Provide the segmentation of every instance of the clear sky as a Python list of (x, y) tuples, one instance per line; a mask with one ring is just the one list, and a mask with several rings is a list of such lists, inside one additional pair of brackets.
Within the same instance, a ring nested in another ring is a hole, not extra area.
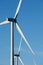
[[(20, 57), (21, 57), (21, 58), (24, 63), (24, 65), (43, 65), (43, 0), (23, 0), (20, 10), (18, 16), (17, 20), (21, 28), (24, 33), (24, 34), (26, 37), (28, 41), (35, 53), (35, 55), (32, 54), (30, 50), (25, 43), (23, 39), (22, 42)], [(6, 25), (0, 26), (0, 65), (10, 65), (10, 24), (8, 24)], [(0, 0), (0, 22), (2, 22), (8, 17), (12, 17), (16, 14), (15, 13), (19, 0)], [(17, 53), (20, 42), (21, 37), (14, 24), (14, 32), (15, 30), (14, 35), (15, 39), (14, 37), (14, 42), (15, 52)], [(21, 65), (20, 61), (19, 60), (18, 64)]]

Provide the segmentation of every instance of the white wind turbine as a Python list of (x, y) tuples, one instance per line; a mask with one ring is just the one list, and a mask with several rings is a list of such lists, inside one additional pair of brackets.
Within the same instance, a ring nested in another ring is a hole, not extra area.
[(26, 44), (32, 53), (33, 54), (35, 54), (28, 42), (21, 29), (18, 24), (17, 19), (16, 19), (21, 5), (22, 1), (23, 0), (20, 0), (15, 14), (14, 18), (7, 18), (7, 20), (3, 22), (0, 22), (0, 25), (2, 25), (6, 24), (11, 23), (11, 56), (10, 61), (10, 65), (14, 65), (14, 22), (15, 24), (17, 29), (20, 34), (26, 43)]
[(16, 58), (16, 65), (18, 65), (18, 60), (20, 60), (21, 64), (24, 65), (24, 64), (20, 57), (20, 52), (22, 40), (22, 39), (21, 37), (20, 44), (18, 50), (18, 54), (14, 54), (14, 58)]

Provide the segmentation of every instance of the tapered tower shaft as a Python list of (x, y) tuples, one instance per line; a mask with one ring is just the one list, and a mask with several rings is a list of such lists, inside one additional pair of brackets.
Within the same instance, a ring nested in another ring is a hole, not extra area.
[(18, 57), (16, 57), (16, 65), (18, 65)]
[(10, 61), (10, 65), (14, 65), (14, 22), (11, 22), (11, 50)]

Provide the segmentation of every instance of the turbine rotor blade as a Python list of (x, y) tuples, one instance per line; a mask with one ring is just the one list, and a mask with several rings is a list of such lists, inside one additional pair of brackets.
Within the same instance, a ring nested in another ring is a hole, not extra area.
[(19, 59), (22, 65), (24, 65), (24, 64), (20, 57), (17, 59)]
[(21, 36), (20, 44), (18, 49), (18, 53), (20, 53), (21, 45), (22, 41), (22, 37)]
[(10, 23), (9, 21), (3, 21), (5, 22), (0, 22), (0, 25), (2, 25)]
[(26, 44), (34, 56), (34, 54), (35, 54), (31, 47), (26, 39), (26, 38), (23, 33), (21, 29), (18, 24), (19, 23), (16, 23), (16, 27), (18, 31), (26, 43)]
[(18, 6), (15, 14), (14, 19), (17, 17), (19, 11), (22, 1), (23, 0), (20, 0)]

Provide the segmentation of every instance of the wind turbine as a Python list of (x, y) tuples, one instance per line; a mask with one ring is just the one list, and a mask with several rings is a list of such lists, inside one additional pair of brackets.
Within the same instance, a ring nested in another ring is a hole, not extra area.
[(3, 22), (0, 22), (0, 25), (2, 25), (6, 24), (11, 23), (11, 54), (10, 65), (14, 65), (14, 22), (15, 24), (17, 29), (20, 34), (26, 43), (26, 44), (34, 56), (34, 54), (35, 54), (27, 40), (25, 36), (24, 35), (24, 34), (21, 29), (17, 21), (17, 16), (19, 12), (20, 7), (22, 2), (22, 0), (20, 0), (15, 14), (14, 18), (6, 18), (8, 19)]
[(16, 65), (18, 65), (18, 58), (19, 60), (20, 61), (22, 65), (24, 65), (24, 64), (20, 57), (20, 52), (22, 40), (22, 39), (21, 37), (20, 44), (18, 50), (18, 54), (14, 54), (14, 58), (16, 58)]

